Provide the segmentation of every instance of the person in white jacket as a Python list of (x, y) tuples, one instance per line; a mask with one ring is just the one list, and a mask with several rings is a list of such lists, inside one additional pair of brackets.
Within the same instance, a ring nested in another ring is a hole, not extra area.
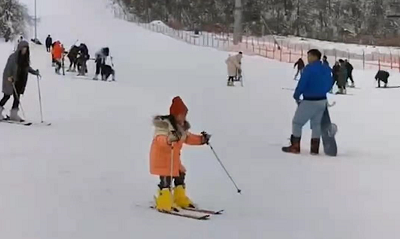
[(235, 78), (238, 76), (238, 73), (241, 74), (241, 61), (243, 57), (243, 53), (241, 52), (238, 53), (238, 54), (231, 56), (230, 55), (226, 61), (228, 72), (228, 86), (233, 86)]

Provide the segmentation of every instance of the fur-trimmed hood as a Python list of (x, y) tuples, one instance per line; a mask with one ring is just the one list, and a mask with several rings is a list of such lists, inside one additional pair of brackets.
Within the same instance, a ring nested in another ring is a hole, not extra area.
[(185, 137), (186, 137), (187, 133), (190, 128), (191, 127), (189, 122), (185, 121), (184, 125), (182, 126), (176, 124), (175, 119), (172, 115), (165, 115), (167, 116), (158, 115), (153, 118), (153, 124), (155, 128), (155, 136), (161, 135), (165, 135), (166, 136), (171, 137), (171, 135), (175, 135), (175, 136), (180, 138), (181, 139)]

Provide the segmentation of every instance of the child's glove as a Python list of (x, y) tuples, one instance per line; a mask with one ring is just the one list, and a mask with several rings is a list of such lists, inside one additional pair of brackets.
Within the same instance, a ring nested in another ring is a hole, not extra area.
[(202, 143), (204, 144), (208, 144), (210, 140), (211, 136), (211, 135), (204, 131), (202, 132), (201, 133), (202, 137), (203, 135), (203, 139)]

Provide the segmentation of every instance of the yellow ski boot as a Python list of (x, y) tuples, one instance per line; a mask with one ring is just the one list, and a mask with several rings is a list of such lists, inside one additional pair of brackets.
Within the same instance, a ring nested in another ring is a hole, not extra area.
[(173, 208), (173, 202), (171, 192), (169, 188), (164, 188), (166, 189), (159, 190), (159, 195), (156, 199), (156, 209), (159, 211), (171, 212)]
[(187, 208), (195, 208), (194, 203), (187, 197), (185, 188), (181, 185), (174, 188), (174, 203), (179, 207), (184, 209)]

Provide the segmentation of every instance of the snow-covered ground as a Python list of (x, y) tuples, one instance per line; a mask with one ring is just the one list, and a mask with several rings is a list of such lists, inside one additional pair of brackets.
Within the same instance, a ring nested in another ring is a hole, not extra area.
[[(304, 128), (303, 154), (299, 156), (282, 154), (280, 147), (288, 142), (292, 118), (296, 105), (292, 98), (292, 92), (282, 88), (294, 88), (292, 65), (257, 57), (245, 57), (243, 63), (245, 74), (245, 87), (227, 88), (225, 62), (228, 53), (186, 44), (163, 35), (144, 30), (134, 24), (115, 19), (106, 7), (106, 0), (42, 0), (37, 2), (40, 19), (39, 36), (43, 42), (48, 33), (68, 46), (78, 40), (88, 44), (92, 54), (100, 47), (109, 46), (116, 65), (118, 83), (108, 83), (79, 79), (73, 75), (55, 76), (49, 57), (42, 46), (32, 46), (32, 66), (41, 70), (43, 77), (41, 82), (45, 120), (54, 123), (51, 127), (27, 127), (0, 123), (1, 144), (0, 151), (0, 238), (27, 239), (186, 238), (206, 238), (353, 239), (395, 238), (399, 234), (400, 200), (398, 144), (400, 137), (398, 102), (400, 98), (400, 89), (375, 89), (374, 71), (355, 71), (355, 78), (360, 89), (349, 89), (348, 96), (331, 96), (330, 101), (338, 102), (331, 113), (334, 122), (338, 124), (339, 157), (335, 158), (321, 156), (313, 157), (308, 154), (310, 129)], [(181, 95), (190, 109), (189, 116), (194, 132), (206, 130), (213, 134), (212, 143), (243, 192), (238, 196), (208, 147), (186, 147), (183, 152), (183, 160), (188, 170), (188, 193), (201, 207), (226, 210), (225, 214), (204, 222), (166, 216), (146, 208), (156, 191), (157, 179), (149, 174), (148, 155), (153, 132), (151, 121), (152, 115), (168, 113), (170, 102), (175, 95)], [(36, 121), (40, 120), (36, 79), (31, 76), (23, 103), (27, 118)], [(1, 44), (0, 65), (4, 65), (13, 45)], [(394, 74), (390, 79), (390, 85), (400, 85), (400, 77)], [(33, 1), (24, 0), (28, 5)]]

